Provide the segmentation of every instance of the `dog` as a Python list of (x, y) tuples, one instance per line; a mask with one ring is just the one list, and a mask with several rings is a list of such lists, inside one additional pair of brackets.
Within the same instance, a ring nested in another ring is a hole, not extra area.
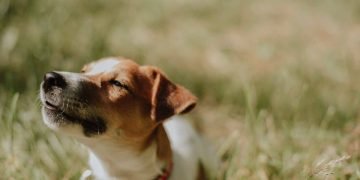
[(145, 65), (141, 66), (129, 59), (113, 57), (109, 57), (95, 61), (84, 66), (80, 73), (54, 71), (45, 74), (40, 89), (40, 97), (42, 105), (42, 114), (44, 123), (54, 131), (71, 136), (87, 147), (89, 154), (89, 163), (91, 171), (86, 171), (92, 178), (105, 180), (110, 179), (149, 180), (156, 179), (163, 180), (167, 179), (176, 180), (214, 179), (217, 168), (215, 155), (204, 140), (193, 128), (188, 122), (179, 115), (187, 113), (195, 107), (197, 99), (190, 91), (183, 87), (170, 81), (162, 71), (155, 67)]

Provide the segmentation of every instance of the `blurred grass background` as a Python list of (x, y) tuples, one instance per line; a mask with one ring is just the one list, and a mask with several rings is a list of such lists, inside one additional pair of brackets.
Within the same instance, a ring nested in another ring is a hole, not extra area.
[(173, 80), (191, 89), (200, 99), (199, 105), (190, 117), (201, 122), (204, 132), (215, 145), (222, 160), (218, 179), (360, 179), (360, 1), (314, 0), (293, 1), (289, 0), (262, 1), (258, 0), (209, 0), (205, 1), (179, 0), (172, 1), (158, 0), (118, 1), (52, 0), (0, 0), (0, 179), (77, 179), (86, 167), (86, 150), (71, 139), (55, 134), (45, 127), (41, 120), (38, 89), (44, 73), (53, 70), (78, 71), (84, 63), (106, 56), (123, 56), (131, 58), (142, 64), (150, 64), (161, 67)]

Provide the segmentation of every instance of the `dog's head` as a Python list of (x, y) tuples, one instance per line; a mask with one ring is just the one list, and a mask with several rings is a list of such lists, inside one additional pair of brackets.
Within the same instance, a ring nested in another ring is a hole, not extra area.
[(85, 137), (104, 136), (108, 134), (118, 133), (133, 137), (140, 137), (150, 133), (161, 122), (173, 115), (185, 113), (193, 109), (196, 103), (196, 98), (188, 90), (183, 87), (173, 83), (157, 68), (150, 66), (140, 66), (132, 61), (119, 58), (105, 58), (84, 66), (81, 73), (59, 72), (50, 72), (45, 74), (41, 87), (40, 97), (43, 105), (42, 110), (43, 119), (47, 126), (55, 130), (79, 137)]

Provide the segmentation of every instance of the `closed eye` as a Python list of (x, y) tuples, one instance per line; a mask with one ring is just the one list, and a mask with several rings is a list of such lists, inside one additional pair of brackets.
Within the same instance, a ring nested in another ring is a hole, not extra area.
[(128, 91), (129, 91), (129, 87), (125, 84), (119, 81), (115, 80), (110, 80), (109, 83), (117, 87), (122, 88)]

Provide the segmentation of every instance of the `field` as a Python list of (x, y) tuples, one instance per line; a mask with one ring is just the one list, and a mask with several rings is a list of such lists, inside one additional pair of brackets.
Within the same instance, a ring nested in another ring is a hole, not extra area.
[(203, 134), (213, 143), (222, 162), (217, 179), (360, 179), (360, 1), (312, 0), (295, 1), (289, 0), (274, 0), (270, 1), (250, 0), (165, 1), (161, 0), (116, 1), (54, 0), (0, 0), (0, 179), (78, 179), (83, 170), (87, 168), (86, 162), (87, 156), (85, 148), (68, 137), (58, 135), (46, 128), (41, 119), (38, 89), (44, 73), (53, 70), (79, 71), (84, 63), (106, 56), (124, 56), (135, 60), (141, 64), (150, 64), (162, 68), (172, 80), (187, 87), (199, 97), (199, 103), (196, 109), (186, 116), (202, 129)]

